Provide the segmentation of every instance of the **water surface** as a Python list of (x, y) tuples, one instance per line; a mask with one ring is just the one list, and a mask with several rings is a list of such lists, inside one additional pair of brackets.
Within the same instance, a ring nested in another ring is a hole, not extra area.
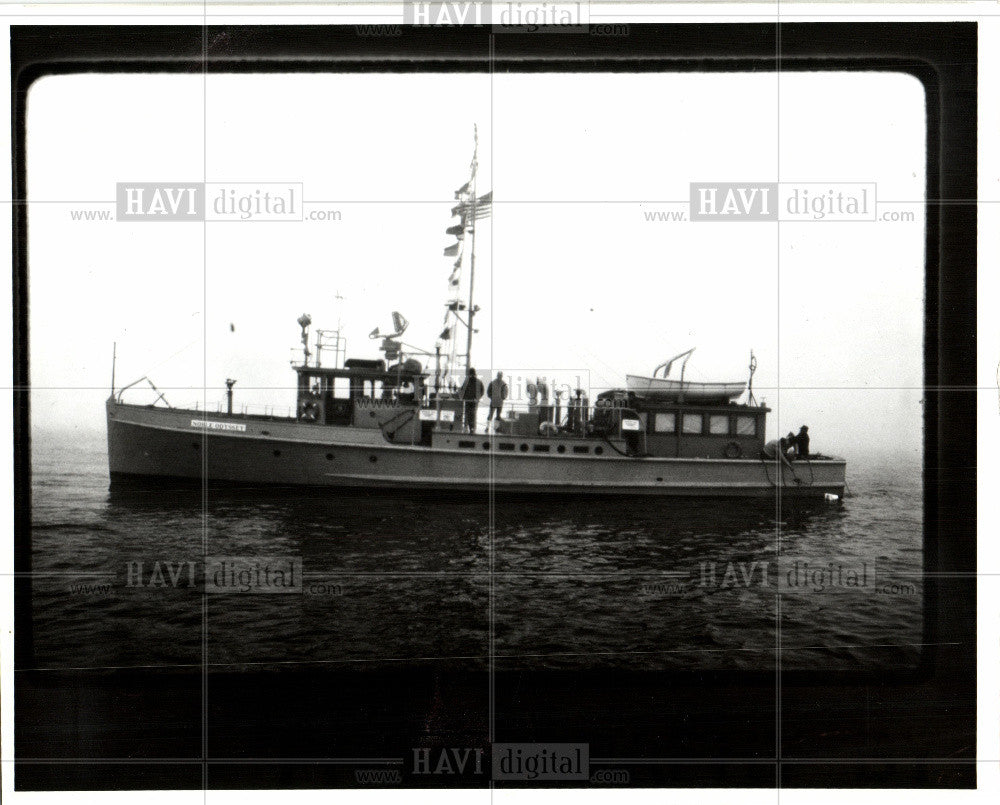
[[(784, 669), (865, 670), (913, 668), (919, 657), (922, 627), (921, 468), (891, 463), (848, 467), (852, 496), (842, 503), (776, 506), (774, 501), (569, 500), (405, 500), (321, 491), (212, 491), (160, 489), (109, 491), (104, 435), (43, 434), (32, 441), (35, 666), (49, 668), (161, 666), (264, 667), (389, 667), (410, 662), (452, 667), (486, 667), (492, 630), (496, 668), (773, 669), (779, 657)], [(151, 567), (175, 568), (206, 556), (293, 557), (301, 561), (304, 591), (290, 594), (201, 594), (200, 581), (190, 586), (186, 568), (174, 582), (152, 585)], [(143, 562), (143, 584), (129, 584), (129, 562)]]

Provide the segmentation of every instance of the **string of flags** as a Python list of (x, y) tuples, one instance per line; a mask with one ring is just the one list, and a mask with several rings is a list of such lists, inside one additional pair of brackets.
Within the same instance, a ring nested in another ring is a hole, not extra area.
[[(475, 189), (477, 168), (478, 132), (476, 132), (476, 144), (470, 169), (470, 179), (455, 191), (455, 198), (459, 203), (451, 209), (451, 216), (459, 218), (459, 222), (448, 227), (445, 233), (456, 238), (455, 242), (444, 249), (444, 256), (457, 258), (448, 279), (451, 296), (447, 305), (440, 340), (451, 340), (454, 332), (454, 323), (450, 320), (453, 315), (458, 319), (458, 312), (465, 309), (458, 296), (464, 258), (464, 245), (467, 234), (474, 236), (476, 222), (490, 216), (492, 209), (492, 191), (476, 196)], [(450, 352), (454, 360), (455, 345), (453, 340)]]

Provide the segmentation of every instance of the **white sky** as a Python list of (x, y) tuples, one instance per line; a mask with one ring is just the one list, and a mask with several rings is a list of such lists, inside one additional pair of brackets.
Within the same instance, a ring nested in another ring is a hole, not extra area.
[[(174, 405), (192, 405), (207, 381), (211, 403), (224, 399), (223, 379), (235, 376), (238, 403), (291, 405), (295, 400), (288, 360), (299, 333), (294, 319), (307, 310), (318, 327), (337, 325), (336, 292), (346, 297), (341, 316), (354, 357), (378, 357), (367, 333), (398, 309), (412, 322), (405, 340), (432, 348), (441, 324), (452, 260), (442, 256), (454, 190), (466, 180), (475, 122), (480, 130), (480, 191), (494, 190), (494, 218), (479, 230), (476, 302), (483, 308), (473, 358), (478, 370), (589, 372), (593, 388), (624, 384), (624, 372), (645, 373), (669, 356), (696, 345), (688, 379), (744, 379), (751, 347), (760, 361), (754, 389), (774, 407), (780, 370), (780, 421), (772, 413), (770, 435), (809, 423), (815, 449), (845, 455), (904, 451), (918, 457), (921, 441), (923, 274), (924, 96), (917, 80), (896, 74), (760, 74), (306, 75), (162, 75), (86, 75), (45, 77), (32, 87), (28, 106), (28, 152), (32, 414), (34, 427), (103, 429), (112, 342), (118, 341), (118, 386), (148, 372)], [(686, 209), (657, 202), (687, 200), (690, 181), (877, 181), (879, 198), (917, 214), (915, 223), (650, 223), (642, 211)], [(112, 209), (117, 181), (201, 181), (300, 181), (311, 209), (340, 209), (340, 222), (170, 224), (72, 221), (73, 209)]]

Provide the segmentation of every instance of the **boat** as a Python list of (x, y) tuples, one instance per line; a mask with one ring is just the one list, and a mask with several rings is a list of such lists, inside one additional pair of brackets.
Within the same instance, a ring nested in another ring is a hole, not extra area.
[[(696, 349), (692, 348), (677, 355), (656, 367), (651, 376), (626, 374), (627, 390), (641, 397), (675, 401), (704, 402), (727, 402), (741, 396), (747, 388), (747, 381), (721, 382), (685, 382), (684, 377), (687, 361)], [(675, 380), (667, 377), (673, 364), (683, 357), (681, 379)], [(662, 368), (663, 377), (655, 376)]]
[[(766, 440), (767, 407), (752, 396), (753, 354), (747, 383), (690, 383), (666, 379), (673, 361), (690, 358), (691, 349), (655, 369), (652, 378), (629, 374), (625, 387), (606, 390), (590, 401), (586, 389), (555, 390), (550, 397), (546, 383), (531, 384), (526, 405), (512, 405), (486, 430), (473, 424), (476, 406), (467, 404), (458, 385), (472, 363), (474, 324), (475, 228), (491, 214), (492, 194), (477, 195), (475, 147), (468, 181), (456, 192), (458, 224), (445, 230), (459, 239), (444, 254), (454, 258), (442, 333), (432, 351), (403, 342), (408, 323), (402, 314), (394, 312), (392, 333), (370, 332), (381, 356), (349, 357), (341, 330), (313, 330), (310, 314), (298, 318), (302, 355), (292, 363), (296, 383), (295, 406), (284, 417), (273, 410), (254, 413), (234, 406), (234, 378), (226, 379), (226, 400), (215, 410), (173, 407), (147, 376), (116, 390), (113, 359), (111, 393), (105, 403), (110, 484), (162, 484), (165, 480), (260, 487), (293, 486), (392, 494), (492, 492), (530, 495), (767, 497), (839, 499), (846, 488), (846, 461), (815, 453), (794, 458), (774, 451)], [(125, 396), (145, 381), (158, 395), (151, 405), (128, 402)], [(468, 298), (458, 296), (463, 276), (468, 284)], [(747, 390), (745, 402), (734, 400)]]
[(731, 382), (684, 382), (676, 380), (627, 374), (627, 389), (637, 395), (650, 398), (654, 397), (666, 400), (680, 400), (708, 402), (715, 401), (728, 401), (740, 397), (746, 389), (745, 381)]
[(626, 376), (628, 390), (642, 397), (656, 397), (667, 400), (709, 401), (727, 401), (739, 397), (746, 389), (746, 382), (691, 382), (683, 383), (677, 380), (649, 377), (630, 374)]

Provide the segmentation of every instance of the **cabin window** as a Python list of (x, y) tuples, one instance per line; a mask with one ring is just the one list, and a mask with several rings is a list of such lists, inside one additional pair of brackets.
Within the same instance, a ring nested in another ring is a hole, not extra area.
[(498, 449), (504, 451), (512, 451), (515, 449), (515, 445), (512, 443), (498, 443)]
[(373, 399), (383, 399), (386, 395), (386, 391), (383, 387), (382, 381), (378, 380), (361, 380), (362, 397), (363, 396)]
[(546, 453), (550, 451), (550, 446), (546, 444), (534, 444), (531, 449), (535, 452), (544, 452)]
[(709, 433), (716, 435), (729, 435), (729, 415), (711, 415), (709, 421)]
[(676, 432), (676, 415), (672, 412), (668, 413), (656, 413), (654, 423), (655, 432), (672, 433)]
[(757, 436), (757, 419), (753, 416), (738, 416), (736, 419), (736, 435)]
[(589, 454), (589, 447), (585, 446), (574, 446), (573, 449), (574, 454)]
[(457, 443), (460, 448), (474, 448), (474, 442), (461, 440)]
[(687, 413), (683, 415), (683, 433), (690, 434), (700, 434), (703, 430), (703, 414), (691, 414)]

